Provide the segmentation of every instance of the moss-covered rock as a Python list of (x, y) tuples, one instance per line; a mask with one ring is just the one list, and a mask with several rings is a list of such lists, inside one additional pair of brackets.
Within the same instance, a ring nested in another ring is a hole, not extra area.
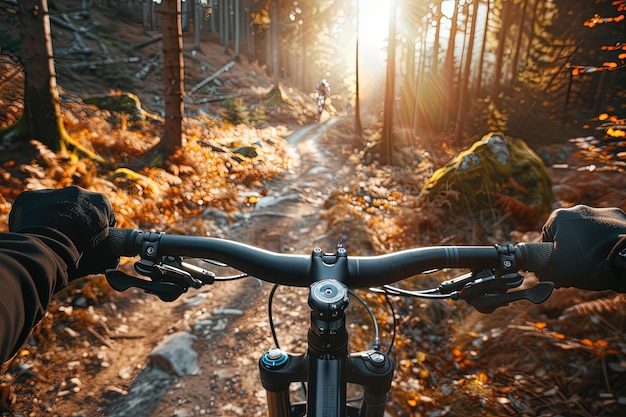
[(435, 171), (424, 187), (431, 201), (445, 200), (456, 213), (472, 216), (488, 211), (498, 216), (508, 215), (521, 226), (536, 227), (542, 223), (550, 212), (554, 201), (551, 179), (540, 157), (521, 139), (507, 137), (498, 132), (492, 132), (473, 144), (470, 148), (460, 153), (443, 167)]
[(134, 94), (126, 92), (114, 92), (116, 93), (89, 96), (83, 99), (83, 103), (94, 105), (100, 109), (124, 113), (130, 115), (137, 120), (154, 119), (158, 119), (158, 117), (148, 112), (142, 108), (139, 98)]

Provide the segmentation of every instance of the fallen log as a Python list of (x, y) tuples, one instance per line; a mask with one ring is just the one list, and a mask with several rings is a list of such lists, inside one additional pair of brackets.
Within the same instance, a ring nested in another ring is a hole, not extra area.
[(228, 71), (235, 65), (235, 61), (231, 61), (219, 70), (199, 83), (190, 90), (188, 94), (190, 96), (194, 94), (200, 89), (213, 80), (223, 73)]
[(238, 97), (238, 95), (236, 94), (222, 94), (222, 95), (210, 97), (199, 99), (189, 103), (190, 104), (205, 104), (211, 102), (221, 101), (224, 100)]
[(134, 50), (139, 49), (162, 40), (162, 34), (160, 34), (147, 40), (136, 44), (132, 46), (133, 51)]
[(116, 59), (118, 60), (111, 59), (107, 59), (99, 61), (85, 62), (80, 62), (69, 65), (68, 67), (73, 70), (78, 71), (83, 71), (87, 69), (91, 69), (92, 70), (102, 66), (108, 65), (130, 63), (136, 63), (140, 61), (140, 57), (131, 57), (124, 59)]
[(156, 57), (149, 61), (148, 63), (144, 64), (140, 70), (135, 73), (135, 78), (140, 79), (145, 79), (155, 68), (159, 66), (161, 57)]

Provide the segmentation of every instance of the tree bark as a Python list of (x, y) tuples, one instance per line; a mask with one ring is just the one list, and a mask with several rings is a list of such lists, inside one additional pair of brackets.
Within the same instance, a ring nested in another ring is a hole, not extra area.
[(182, 52), (181, 4), (179, 0), (164, 0), (162, 4), (163, 40), (164, 78), (165, 90), (164, 94), (165, 108), (164, 134), (158, 147), (166, 154), (171, 154), (178, 148), (182, 146), (182, 117), (183, 113), (184, 67)]
[(277, 0), (272, 0), (271, 4), (271, 8), (270, 12), (271, 16), (270, 20), (271, 20), (270, 26), (271, 34), (272, 56), (272, 63), (274, 80), (274, 84), (277, 89), (279, 86), (279, 74), (280, 70), (279, 66), (278, 45), (278, 4)]
[(193, 13), (193, 21), (194, 43), (194, 50), (199, 51), (200, 49), (200, 26), (201, 28), (200, 22), (202, 18), (202, 14), (201, 12), (200, 5), (197, 4), (196, 0), (194, 0), (194, 4), (192, 9)]
[(234, 58), (236, 62), (240, 62), (240, 37), (241, 27), (240, 8), (240, 4), (239, 0), (234, 0)]
[(252, 63), (255, 58), (255, 52), (254, 41), (253, 41), (251, 25), (249, 21), (251, 13), (250, 14), (249, 0), (244, 0), (244, 28), (246, 37), (247, 59), (248, 63)]
[(522, 9), (520, 15), (519, 27), (514, 48), (514, 55), (512, 60), (511, 77), (511, 83), (515, 84), (517, 80), (517, 73), (518, 71), (520, 50), (522, 46), (522, 42), (523, 38), (528, 0), (523, 0)]
[[(356, 23), (355, 51), (355, 105), (354, 109), (355, 113), (354, 118), (355, 125), (354, 123), (355, 134), (358, 138), (362, 138), (362, 126), (360, 112), (361, 114), (360, 105), (360, 100), (359, 91), (360, 87), (359, 82), (359, 42), (360, 20), (360, 0), (357, 0)], [(302, 59), (304, 59), (304, 53)]]
[(444, 99), (445, 101), (445, 105), (443, 109), (443, 125), (446, 126), (450, 122), (450, 118), (454, 116), (455, 111), (454, 107), (454, 103), (456, 103), (457, 96), (454, 83), (455, 75), (454, 56), (455, 44), (458, 28), (458, 18), (459, 0), (454, 0), (453, 13), (451, 20), (451, 26), (446, 54), (444, 72), (446, 91)]
[(507, 38), (509, 28), (510, 12), (513, 3), (512, 0), (504, 0), (501, 12), (501, 26), (499, 32), (499, 39), (496, 54), (496, 61), (493, 79), (494, 83), (492, 93), (494, 100), (497, 100), (501, 90), (502, 85), (501, 81), (503, 64), (504, 62), (504, 54)]
[(23, 117), (28, 129), (29, 134), (27, 140), (34, 138), (40, 141), (52, 150), (57, 151), (64, 149), (63, 139), (67, 136), (63, 123), (62, 118), (56, 81), (47, 0), (19, 0), (18, 5), (20, 21), (20, 33), (22, 52), (22, 62), (25, 74), (25, 106)]
[(393, 165), (393, 123), (394, 113), (395, 91), (395, 50), (396, 44), (395, 40), (396, 28), (396, 0), (390, 0), (389, 23), (389, 30), (387, 54), (387, 59), (386, 78), (384, 104), (383, 125), (381, 155), (381, 162), (384, 164)]
[(487, 9), (485, 13), (485, 21), (483, 31), (483, 36), (479, 61), (479, 66), (478, 70), (476, 83), (475, 90), (479, 92), (482, 90), (482, 83), (483, 69), (484, 65), (487, 46), (487, 34), (488, 36), (491, 8), (491, 0), (487, 0), (486, 5)]
[(464, 64), (464, 68), (459, 85), (460, 93), (458, 101), (458, 108), (456, 118), (454, 141), (458, 146), (462, 144), (463, 135), (465, 124), (465, 118), (469, 100), (468, 95), (470, 79), (471, 65), (474, 46), (474, 41), (476, 30), (476, 26), (478, 14), (478, 5), (475, 1), (471, 6), (473, 9), (471, 19), (471, 27), (467, 47), (467, 53)]

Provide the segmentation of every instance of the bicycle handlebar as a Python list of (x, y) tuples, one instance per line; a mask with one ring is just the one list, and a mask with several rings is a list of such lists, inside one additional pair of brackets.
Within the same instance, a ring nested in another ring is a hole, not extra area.
[[(348, 305), (347, 289), (379, 287), (371, 290), (393, 295), (464, 300), (483, 313), (489, 313), (514, 301), (523, 300), (539, 303), (549, 298), (553, 283), (543, 282), (533, 287), (511, 292), (507, 290), (520, 286), (524, 279), (519, 270), (539, 272), (548, 265), (553, 248), (552, 243), (482, 246), (431, 246), (375, 256), (348, 256), (345, 248), (339, 245), (334, 253), (325, 253), (319, 248), (314, 248), (311, 254), (282, 254), (226, 239), (147, 232), (136, 229), (110, 228), (109, 248), (115, 256), (142, 257), (135, 265), (135, 271), (152, 279), (151, 281), (131, 276), (115, 269), (105, 271), (109, 285), (120, 292), (135, 286), (158, 296), (164, 301), (173, 301), (190, 287), (198, 288), (215, 280), (215, 274), (189, 262), (186, 258), (196, 258), (223, 263), (244, 273), (238, 277), (253, 276), (263, 281), (287, 286), (310, 287), (308, 303), (311, 308), (311, 326), (307, 334), (307, 355), (290, 355), (277, 349), (266, 352), (259, 362), (261, 380), (267, 393), (269, 416), (274, 417), (301, 416), (383, 416), (387, 395), (391, 387), (394, 365), (390, 358), (379, 351), (379, 345), (370, 351), (348, 355), (348, 338), (343, 311)], [(471, 273), (440, 283), (437, 289), (409, 291), (387, 285), (430, 270), (443, 268), (470, 268)], [(298, 381), (308, 383), (307, 400), (304, 407), (290, 404), (290, 383)], [(349, 382), (363, 385), (363, 402), (358, 409), (347, 406), (346, 386)], [(328, 387), (332, 388), (333, 395), (328, 395)]]
[(411, 249), (375, 256), (348, 256), (343, 248), (338, 249), (336, 254), (326, 254), (316, 247), (311, 255), (291, 254), (281, 254), (238, 242), (219, 238), (179, 235), (143, 231), (138, 229), (110, 228), (109, 246), (114, 255), (133, 257), (140, 254), (144, 256), (172, 256), (205, 258), (222, 262), (241, 271), (264, 281), (287, 286), (307, 287), (313, 282), (328, 278), (337, 279), (349, 288), (364, 288), (389, 284), (432, 269), (455, 268), (485, 269), (492, 268), (506, 271), (511, 269), (510, 261), (520, 270), (538, 272), (547, 266), (552, 252), (552, 243), (520, 243), (516, 245), (476, 246), (434, 246)]

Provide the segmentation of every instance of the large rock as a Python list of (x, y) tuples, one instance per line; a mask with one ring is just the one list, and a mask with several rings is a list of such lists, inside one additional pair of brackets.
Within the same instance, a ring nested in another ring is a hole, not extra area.
[(439, 201), (450, 205), (458, 213), (468, 216), (478, 215), (482, 212), (491, 211), (499, 216), (508, 215), (521, 226), (532, 228), (541, 225), (551, 210), (554, 199), (551, 179), (541, 159), (523, 140), (505, 136), (501, 133), (492, 132), (473, 144), (470, 148), (460, 153), (443, 167), (435, 171), (424, 187), (431, 201)]
[(141, 103), (138, 97), (131, 93), (118, 91), (108, 94), (95, 95), (83, 98), (84, 103), (93, 105), (102, 110), (125, 113), (138, 120), (143, 120), (148, 119), (159, 120), (159, 118), (142, 108)]

